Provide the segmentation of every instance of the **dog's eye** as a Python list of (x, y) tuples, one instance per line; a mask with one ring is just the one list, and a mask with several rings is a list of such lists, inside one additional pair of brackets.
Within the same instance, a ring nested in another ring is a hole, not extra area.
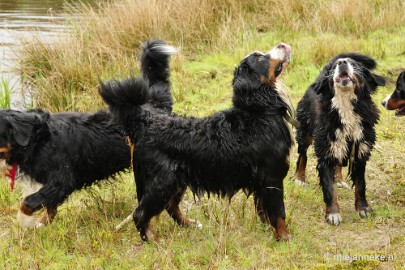
[(277, 76), (281, 73), (282, 69), (282, 63), (279, 63), (275, 69), (275, 75)]

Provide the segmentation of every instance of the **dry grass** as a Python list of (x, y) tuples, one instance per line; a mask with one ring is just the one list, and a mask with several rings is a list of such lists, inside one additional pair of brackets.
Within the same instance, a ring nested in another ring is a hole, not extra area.
[[(191, 217), (203, 222), (203, 230), (179, 228), (165, 213), (151, 225), (162, 238), (160, 243), (143, 244), (132, 223), (117, 233), (113, 228), (132, 211), (136, 203), (133, 179), (130, 173), (121, 182), (77, 192), (62, 206), (54, 224), (40, 230), (27, 230), (19, 228), (14, 222), (19, 198), (18, 192), (10, 193), (6, 183), (0, 183), (0, 262), (8, 269), (399, 269), (405, 265), (405, 209), (404, 118), (398, 118), (381, 107), (381, 120), (377, 127), (377, 144), (367, 168), (368, 199), (376, 214), (370, 218), (360, 219), (354, 209), (354, 195), (352, 190), (337, 190), (344, 222), (338, 227), (330, 226), (323, 221), (324, 208), (313, 156), (308, 160), (308, 187), (296, 187), (290, 177), (285, 180), (285, 197), (288, 227), (293, 237), (289, 243), (276, 243), (271, 229), (261, 224), (254, 211), (252, 199), (238, 193), (231, 203), (215, 198), (194, 201), (192, 194), (186, 193), (182, 209)], [(401, 70), (405, 70), (405, 29), (404, 2), (379, 0), (351, 1), (344, 0), (326, 1), (317, 0), (303, 1), (284, 0), (264, 1), (251, 0), (189, 1), (184, 0), (154, 1), (133, 0), (102, 4), (97, 11), (84, 6), (76, 10), (82, 17), (72, 20), (74, 30), (70, 38), (50, 46), (39, 43), (29, 45), (22, 55), (23, 70), (36, 89), (36, 104), (52, 111), (74, 110), (91, 111), (103, 106), (96, 92), (97, 78), (124, 77), (138, 70), (137, 56), (141, 42), (150, 37), (162, 38), (184, 50), (172, 60), (172, 81), (176, 113), (201, 116), (229, 107), (232, 93), (231, 82), (233, 69), (246, 54), (254, 50), (266, 51), (282, 40), (293, 46), (293, 59), (284, 77), (294, 104), (301, 98), (306, 88), (318, 75), (320, 67), (331, 57), (339, 52), (358, 51), (372, 56), (379, 60), (378, 73), (387, 76), (389, 84), (379, 90), (374, 99), (376, 103), (393, 90), (395, 80)], [(374, 254), (397, 255), (396, 260), (384, 262), (367, 259), (350, 262), (336, 259), (334, 255), (370, 255)], [(297, 155), (293, 154), (289, 177), (293, 175)]]
[[(101, 2), (97, 8), (83, 5), (69, 7), (66, 12), (79, 15), (68, 20), (72, 27), (71, 33), (52, 45), (39, 42), (27, 44), (20, 53), (22, 68), (25, 79), (33, 83), (35, 105), (55, 111), (75, 110), (82, 111), (95, 110), (103, 105), (96, 91), (99, 78), (123, 77), (137, 72), (138, 66), (136, 58), (139, 53), (139, 45), (150, 37), (163, 39), (174, 45), (182, 48), (182, 53), (186, 60), (194, 60), (204, 53), (223, 52), (234, 53), (241, 48), (257, 43), (263, 35), (272, 37), (269, 43), (274, 44), (274, 40), (283, 40), (292, 43), (297, 39), (299, 47), (310, 48), (303, 55), (305, 59), (295, 62), (299, 65), (309, 60), (318, 64), (342, 50), (362, 50), (362, 38), (372, 32), (377, 30), (388, 33), (405, 24), (403, 13), (405, 3), (401, 1), (366, 0), (356, 3), (346, 0), (327, 1), (321, 0), (302, 1), (284, 0), (259, 1), (255, 0), (190, 0), (151, 1), (135, 0), (131, 1), (118, 0), (111, 2)], [(377, 46), (373, 45), (375, 57), (385, 54), (384, 50), (378, 47), (378, 37)], [(193, 83), (186, 80), (180, 83), (186, 88), (191, 87)], [(179, 103), (185, 99), (176, 99)], [(182, 94), (177, 98), (185, 98)]]

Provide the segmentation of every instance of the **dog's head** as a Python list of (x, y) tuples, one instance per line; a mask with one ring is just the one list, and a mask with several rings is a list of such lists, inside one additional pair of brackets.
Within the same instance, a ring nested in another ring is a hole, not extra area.
[(396, 116), (404, 116), (405, 114), (405, 71), (402, 71), (398, 77), (396, 84), (396, 88), (395, 90), (392, 94), (388, 96), (381, 102), (384, 107), (388, 110), (396, 110)]
[[(235, 107), (263, 108), (268, 105), (266, 102), (266, 95), (271, 95), (278, 90), (278, 94), (284, 102), (284, 104), (278, 104), (282, 107), (286, 107), (290, 111), (292, 110), (290, 105), (288, 96), (281, 88), (278, 84), (280, 76), (283, 72), (290, 61), (291, 53), (291, 48), (288, 44), (280, 43), (267, 53), (259, 52), (254, 52), (246, 56), (235, 70), (234, 75), (233, 84), (234, 92), (233, 103)], [(271, 93), (270, 89), (276, 90)]]
[(235, 70), (233, 83), (234, 87), (239, 88), (246, 87), (252, 89), (256, 89), (262, 85), (269, 85), (274, 86), (278, 77), (280, 76), (290, 61), (291, 47), (287, 44), (281, 43), (266, 53), (256, 51), (246, 56)]
[(0, 110), (0, 159), (7, 159), (9, 155), (12, 148), (16, 146), (26, 147), (29, 144), (30, 138), (36, 125), (43, 120), (38, 113), (28, 113), (11, 110)]
[(367, 56), (355, 53), (349, 53), (347, 54), (341, 54), (333, 58), (324, 68), (312, 87), (316, 93), (321, 94), (329, 98), (330, 98), (338, 94), (351, 93), (355, 94), (358, 97), (370, 97), (371, 94), (376, 91), (377, 87), (385, 85), (385, 79), (377, 74), (371, 72), (376, 66), (375, 60)]

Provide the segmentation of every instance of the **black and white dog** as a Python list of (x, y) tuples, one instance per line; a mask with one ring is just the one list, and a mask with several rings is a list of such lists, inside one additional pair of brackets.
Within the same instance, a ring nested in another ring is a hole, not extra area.
[[(122, 128), (113, 122), (109, 111), (101, 111), (94, 113), (80, 113), (70, 112), (53, 114), (40, 109), (35, 109), (24, 112), (12, 110), (0, 110), (0, 158), (5, 160), (11, 168), (8, 174), (12, 182), (16, 175), (17, 168), (23, 175), (19, 178), (23, 188), (23, 197), (17, 217), (20, 224), (25, 227), (40, 226), (50, 223), (56, 214), (58, 206), (74, 191), (91, 185), (102, 179), (115, 179), (116, 175), (130, 167), (131, 153)], [(151, 85), (151, 94), (148, 98), (151, 110), (164, 114), (170, 113), (172, 109), (172, 99), (170, 91), (168, 66), (169, 56), (176, 50), (161, 41), (149, 41), (143, 45), (143, 51), (141, 57), (142, 75)], [(33, 212), (45, 208), (45, 214), (38, 220), (33, 216)]]
[(267, 53), (255, 52), (244, 58), (234, 72), (233, 87), (233, 107), (203, 118), (183, 117), (157, 113), (150, 109), (149, 96), (154, 93), (148, 82), (141, 78), (123, 82), (113, 81), (101, 86), (100, 94), (108, 105), (117, 122), (123, 125), (133, 145), (133, 162), (137, 193), (138, 205), (132, 217), (143, 240), (150, 240), (153, 235), (150, 225), (150, 219), (165, 210), (179, 225), (188, 226), (195, 223), (180, 212), (179, 204), (186, 189), (190, 187), (194, 194), (208, 193), (231, 197), (242, 188), (248, 194), (253, 193), (257, 212), (262, 221), (273, 226), (276, 232), (276, 239), (288, 239), (288, 234), (285, 219), (283, 180), (288, 171), (290, 151), (293, 142), (285, 117), (287, 111), (292, 111), (291, 105), (280, 78), (283, 71), (289, 62), (291, 47), (282, 43)]
[(376, 140), (375, 125), (379, 118), (379, 111), (371, 98), (377, 87), (385, 85), (385, 78), (371, 72), (376, 66), (376, 62), (370, 57), (354, 53), (337, 55), (325, 66), (316, 80), (307, 90), (297, 107), (297, 120), (302, 124), (297, 131), (298, 150), (299, 156), (297, 163), (296, 181), (304, 181), (307, 158), (307, 149), (313, 140), (318, 163), (317, 168), (319, 175), (326, 207), (326, 221), (337, 226), (342, 220), (333, 184), (335, 173), (340, 174), (341, 165), (345, 165), (349, 162), (349, 174), (355, 187), (355, 208), (362, 218), (373, 213), (366, 199), (365, 168)]
[(398, 116), (404, 116), (405, 114), (405, 71), (402, 71), (398, 77), (396, 84), (396, 88), (393, 93), (381, 101), (382, 105), (388, 110), (396, 110), (395, 115)]

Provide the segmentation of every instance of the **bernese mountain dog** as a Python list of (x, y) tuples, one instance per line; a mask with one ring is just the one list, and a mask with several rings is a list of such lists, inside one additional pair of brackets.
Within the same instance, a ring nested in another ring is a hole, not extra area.
[(396, 110), (395, 115), (398, 116), (404, 116), (405, 114), (405, 71), (402, 71), (398, 77), (396, 84), (396, 88), (394, 92), (390, 95), (383, 99), (381, 103), (388, 110)]
[(297, 119), (301, 125), (296, 134), (299, 155), (295, 177), (297, 181), (305, 181), (305, 170), (307, 159), (307, 149), (313, 140), (316, 155), (318, 160), (317, 165), (324, 201), (326, 205), (326, 222), (335, 225), (339, 225), (342, 219), (333, 185), (335, 174), (341, 174), (341, 166), (349, 165), (349, 175), (355, 187), (355, 208), (361, 217), (369, 216), (372, 212), (366, 198), (365, 168), (376, 140), (375, 125), (379, 119), (379, 112), (370, 95), (376, 91), (377, 87), (385, 85), (385, 79), (371, 71), (377, 66), (375, 60), (365, 55), (354, 53), (336, 55), (323, 69), (317, 79), (309, 87), (297, 106)]
[(133, 214), (133, 219), (142, 239), (147, 241), (156, 237), (150, 227), (150, 219), (165, 210), (180, 226), (188, 226), (197, 223), (182, 214), (179, 204), (187, 187), (197, 196), (206, 193), (230, 198), (241, 189), (248, 194), (253, 193), (256, 210), (262, 222), (272, 225), (275, 229), (277, 240), (289, 238), (285, 222), (285, 216), (283, 180), (288, 172), (290, 151), (293, 141), (285, 116), (287, 112), (292, 112), (291, 104), (280, 77), (290, 60), (291, 46), (282, 43), (266, 53), (254, 52), (245, 57), (234, 71), (233, 88), (233, 107), (202, 118), (176, 116), (156, 113), (150, 109), (149, 97), (152, 93), (150, 83), (142, 78), (133, 78), (129, 81), (120, 82), (113, 80), (101, 86), (100, 94), (108, 105), (116, 121), (123, 126), (133, 145), (133, 164), (136, 186), (138, 205)]
[[(91, 185), (103, 179), (115, 179), (117, 175), (130, 167), (131, 152), (122, 127), (112, 122), (111, 112), (104, 110), (94, 113), (78, 113), (74, 112), (58, 113), (50, 113), (40, 109), (35, 109), (24, 112), (13, 110), (0, 110), (0, 156), (11, 168), (7, 174), (10, 178), (12, 186), (18, 170), (21, 176), (19, 180), (23, 189), (23, 197), (17, 217), (20, 224), (25, 227), (39, 227), (50, 223), (53, 219), (57, 212), (57, 207), (74, 191)], [(171, 112), (173, 103), (170, 91), (168, 66), (169, 56), (174, 53), (175, 49), (161, 41), (153, 40), (143, 44), (143, 51), (141, 55), (141, 68), (143, 79), (147, 80), (151, 86), (151, 92), (147, 99), (151, 111), (167, 114)], [(37, 220), (33, 213), (45, 207), (44, 215)]]

